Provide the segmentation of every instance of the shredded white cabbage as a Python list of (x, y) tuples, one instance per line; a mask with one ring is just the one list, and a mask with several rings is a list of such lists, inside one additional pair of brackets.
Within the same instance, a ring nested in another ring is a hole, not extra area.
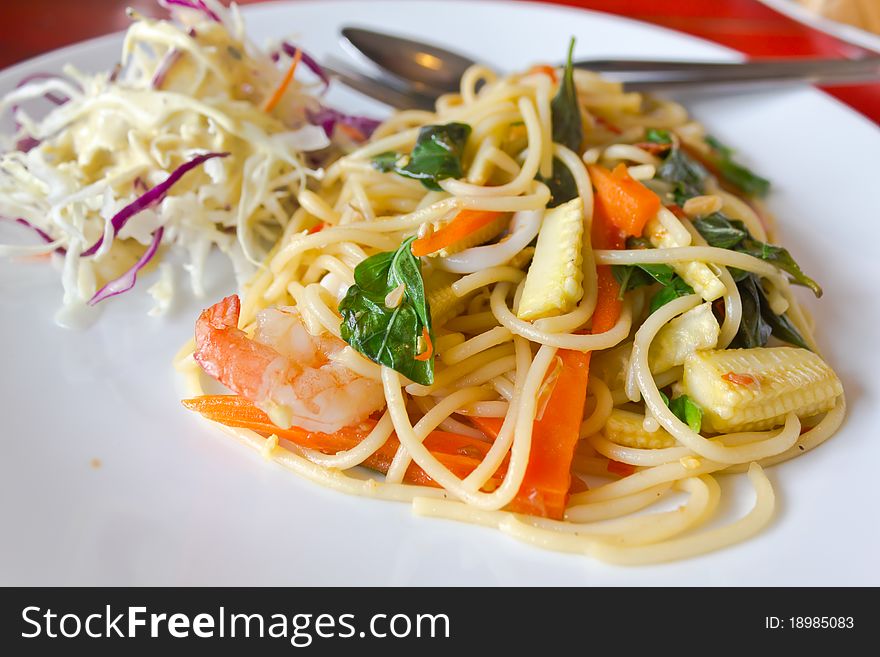
[[(205, 3), (221, 22), (201, 12), (171, 5), (172, 21), (157, 21), (129, 12), (134, 21), (125, 37), (121, 65), (116, 71), (87, 76), (68, 65), (63, 78), (35, 79), (0, 99), (0, 112), (12, 110), (17, 127), (9, 145), (30, 137), (41, 143), (27, 152), (12, 149), (0, 155), (0, 216), (10, 219), (22, 218), (54, 240), (40, 247), (0, 245), (0, 255), (50, 253), (60, 246), (66, 249), (62, 264), (63, 306), (56, 319), (60, 324), (81, 313), (99, 288), (122, 273), (138, 259), (159, 227), (164, 226), (163, 244), (178, 247), (189, 256), (186, 266), (195, 295), (202, 295), (205, 258), (215, 246), (231, 259), (239, 284), (249, 277), (293, 212), (298, 192), (322, 171), (307, 166), (302, 152), (326, 148), (330, 142), (321, 128), (307, 123), (306, 108), (316, 103), (307, 86), (293, 80), (278, 104), (267, 113), (263, 105), (281, 83), (288, 62), (277, 63), (246, 39), (239, 9), (210, 0)], [(135, 215), (116, 236), (109, 221), (115, 213), (164, 180), (178, 167), (205, 152), (230, 153), (228, 157), (212, 159), (183, 175), (160, 203)], [(157, 300), (156, 315), (166, 312), (173, 296), (173, 274), (166, 266), (151, 291)], [(32, 117), (21, 104), (49, 93), (69, 100), (42, 117)], [(104, 242), (93, 257), (80, 256), (103, 235)]]

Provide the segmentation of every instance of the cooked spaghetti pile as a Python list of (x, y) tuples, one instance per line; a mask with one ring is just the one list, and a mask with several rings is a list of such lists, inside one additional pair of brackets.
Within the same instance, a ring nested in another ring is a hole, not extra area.
[[(220, 423), (267, 456), (312, 480), (350, 493), (410, 501), (416, 513), (489, 525), (535, 545), (627, 564), (663, 561), (708, 551), (753, 536), (771, 519), (775, 496), (762, 467), (802, 454), (826, 440), (843, 421), (844, 401), (840, 380), (818, 354), (810, 320), (792, 293), (792, 283), (822, 292), (777, 241), (761, 199), (770, 187), (674, 103), (623, 91), (620, 85), (569, 65), (560, 70), (544, 66), (506, 78), (476, 66), (461, 79), (461, 93), (440, 98), (435, 112), (399, 111), (378, 128), (370, 142), (329, 166), (319, 188), (303, 189), (284, 234), (242, 297), (229, 297), (204, 312), (197, 322), (195, 340), (177, 360), (193, 389), (187, 406)], [(707, 528), (721, 497), (715, 474), (747, 472), (756, 494), (753, 510), (731, 523)], [(204, 372), (236, 394), (204, 395)]]

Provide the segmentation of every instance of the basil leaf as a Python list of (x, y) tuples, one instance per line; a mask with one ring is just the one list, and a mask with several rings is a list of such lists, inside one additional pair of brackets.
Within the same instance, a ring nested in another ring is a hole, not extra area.
[(821, 297), (823, 292), (818, 283), (806, 275), (785, 248), (769, 245), (754, 239), (749, 235), (736, 247), (736, 251), (748, 254), (768, 262), (792, 276), (795, 283), (802, 285), (811, 289), (816, 297)]
[(672, 142), (671, 136), (668, 130), (652, 128), (646, 129), (645, 137), (646, 141), (661, 144), (671, 144)]
[(373, 158), (372, 163), (375, 168), (383, 172), (393, 171), (399, 175), (421, 181), (426, 188), (436, 191), (441, 190), (438, 181), (448, 178), (459, 178), (463, 174), (461, 160), (464, 148), (472, 127), (463, 123), (450, 123), (442, 125), (430, 125), (422, 127), (418, 135), (415, 146), (409, 156), (389, 152), (381, 153)]
[(763, 293), (755, 275), (750, 274), (737, 284), (742, 304), (742, 314), (739, 329), (730, 346), (736, 348), (752, 348), (765, 346), (772, 332), (772, 328), (764, 319), (762, 312), (762, 305)]
[(684, 394), (671, 400), (668, 405), (671, 412), (695, 432), (699, 433), (702, 422), (702, 409), (686, 395)]
[(765, 298), (762, 300), (761, 311), (763, 321), (770, 327), (772, 335), (781, 340), (805, 349), (811, 350), (786, 314), (781, 315), (777, 315), (770, 309), (769, 304)]
[(552, 138), (554, 142), (565, 146), (578, 154), (583, 140), (583, 127), (576, 89), (573, 78), (573, 66), (572, 61), (575, 42), (573, 36), (570, 41), (567, 60), (563, 75), (562, 82), (556, 95), (551, 102)]
[(553, 158), (553, 164), (552, 177), (548, 179), (543, 178), (539, 173), (536, 177), (537, 180), (546, 184), (550, 190), (551, 194), (551, 198), (547, 207), (551, 208), (555, 207), (575, 198), (578, 194), (577, 186), (574, 178), (569, 168), (562, 163), (558, 158)]
[(713, 137), (707, 136), (705, 141), (714, 151), (717, 158), (718, 171), (726, 181), (748, 195), (762, 197), (768, 194), (770, 186), (770, 181), (753, 172), (733, 159), (733, 150), (723, 144)]
[(659, 392), (664, 403), (676, 417), (686, 424), (694, 431), (699, 433), (702, 422), (702, 409), (685, 394), (670, 400), (668, 396), (661, 390)]
[[(340, 327), (342, 338), (355, 349), (375, 362), (392, 368), (412, 380), (424, 385), (432, 385), (434, 378), (434, 356), (422, 362), (414, 358), (422, 352), (421, 337), (425, 328), (432, 340), (429, 306), (425, 294), (419, 259), (412, 255), (411, 244), (415, 238), (408, 238), (396, 251), (379, 253), (366, 259), (355, 268), (354, 277), (355, 281), (339, 304), (339, 311), (343, 319)], [(405, 287), (403, 297), (398, 307), (390, 308), (385, 305), (386, 296), (401, 284)]]
[(682, 205), (686, 199), (704, 194), (704, 184), (709, 175), (708, 171), (698, 162), (689, 156), (681, 148), (672, 148), (666, 156), (654, 176), (676, 186), (673, 195), (676, 204)]
[(675, 274), (673, 269), (669, 266), (664, 264), (637, 264), (635, 265), (612, 265), (612, 272), (621, 288), (621, 295), (627, 291), (639, 287), (656, 283), (666, 286), (672, 284), (672, 279)]
[(382, 172), (386, 172), (393, 171), (398, 161), (405, 157), (393, 151), (387, 151), (375, 156), (372, 160), (372, 166)]
[(786, 315), (777, 315), (773, 312), (756, 275), (750, 273), (747, 277), (737, 283), (742, 302), (742, 317), (739, 330), (730, 346), (737, 348), (745, 348), (762, 347), (766, 345), (771, 335), (783, 341), (806, 349), (810, 349), (796, 328)]
[(727, 249), (731, 249), (737, 245), (750, 234), (747, 231), (734, 225), (732, 221), (718, 211), (692, 222), (693, 225), (710, 246)]
[(664, 287), (653, 296), (649, 305), (649, 313), (652, 313), (667, 303), (677, 298), (694, 293), (694, 289), (677, 275), (675, 275), (668, 286)]
[(719, 211), (693, 222), (695, 228), (711, 246), (729, 249), (756, 257), (770, 263), (792, 276), (795, 283), (809, 287), (818, 298), (822, 295), (822, 289), (815, 281), (806, 275), (786, 249), (761, 242), (752, 238), (743, 222), (729, 219)]
[(656, 281), (654, 277), (637, 265), (612, 265), (612, 272), (619, 285), (620, 289), (619, 298), (622, 299), (625, 292), (640, 287), (654, 284)]

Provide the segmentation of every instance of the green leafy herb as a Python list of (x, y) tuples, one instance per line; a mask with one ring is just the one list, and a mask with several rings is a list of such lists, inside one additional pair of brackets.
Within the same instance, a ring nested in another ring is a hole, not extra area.
[(546, 184), (550, 190), (552, 196), (547, 207), (552, 208), (562, 204), (576, 197), (578, 193), (576, 182), (569, 168), (562, 163), (558, 158), (553, 158), (553, 166), (552, 177), (548, 179), (543, 178), (539, 173), (536, 177), (537, 180)]
[(737, 283), (742, 303), (742, 316), (739, 329), (730, 346), (736, 348), (747, 348), (762, 347), (766, 345), (771, 335), (783, 341), (806, 349), (810, 348), (786, 314), (778, 315), (773, 312), (760, 284), (759, 278), (753, 274), (749, 274)]
[(689, 156), (680, 148), (675, 147), (670, 150), (657, 170), (656, 177), (674, 185), (673, 198), (677, 204), (682, 205), (687, 199), (704, 194), (704, 185), (709, 174), (703, 165)]
[(799, 332), (795, 327), (786, 314), (776, 315), (771, 309), (765, 297), (762, 301), (762, 318), (771, 328), (772, 335), (783, 341), (808, 350), (811, 350)]
[(691, 428), (695, 432), (699, 433), (702, 422), (702, 409), (685, 394), (671, 400), (669, 405), (670, 411)]
[(769, 262), (792, 276), (794, 282), (807, 287), (811, 289), (816, 297), (821, 297), (823, 292), (818, 283), (806, 275), (785, 248), (769, 245), (754, 239), (749, 235), (734, 249), (740, 252), (745, 253)]
[(381, 153), (373, 158), (372, 162), (374, 167), (383, 172), (393, 171), (402, 176), (419, 180), (428, 189), (439, 191), (438, 181), (448, 178), (458, 178), (463, 175), (461, 159), (465, 144), (471, 132), (471, 127), (465, 123), (454, 123), (424, 126), (419, 132), (416, 143), (410, 155), (404, 155), (392, 152)]
[(660, 144), (672, 144), (672, 139), (668, 130), (652, 128), (646, 130), (645, 137), (647, 141)]
[(553, 141), (567, 147), (578, 153), (583, 139), (583, 128), (580, 110), (577, 98), (577, 94), (573, 78), (573, 65), (572, 61), (575, 42), (573, 36), (570, 42), (566, 64), (561, 85), (551, 104), (552, 135)]
[(739, 329), (730, 346), (736, 348), (752, 348), (765, 346), (772, 332), (772, 327), (764, 321), (762, 310), (764, 296), (757, 279), (754, 275), (750, 274), (737, 284), (741, 299), (742, 311)]
[[(653, 312), (673, 299), (693, 293), (693, 289), (682, 279), (675, 272), (671, 266), (664, 264), (637, 264), (633, 265), (612, 265), (612, 272), (620, 287), (620, 298), (629, 290), (648, 285), (658, 283), (663, 287), (653, 295), (650, 304), (650, 312)], [(649, 240), (641, 237), (628, 237), (626, 243), (627, 249), (638, 249), (653, 248)]]
[(702, 409), (685, 394), (671, 400), (660, 390), (661, 398), (673, 414), (695, 432), (699, 433), (702, 423)]
[[(433, 384), (434, 377), (434, 356), (423, 362), (414, 358), (425, 350), (421, 339), (425, 328), (432, 341), (430, 310), (425, 294), (419, 259), (412, 255), (410, 246), (415, 237), (406, 240), (396, 251), (379, 253), (366, 259), (355, 268), (354, 277), (355, 281), (339, 304), (339, 310), (343, 319), (340, 329), (342, 338), (355, 349), (375, 362), (392, 368), (415, 382), (425, 385)], [(399, 304), (392, 308), (385, 305), (386, 296), (403, 284), (404, 294)]]
[(717, 158), (718, 171), (726, 181), (748, 195), (761, 197), (766, 196), (770, 187), (770, 181), (756, 174), (746, 167), (736, 162), (733, 158), (734, 151), (711, 136), (706, 136), (706, 142), (713, 150)]
[(657, 283), (665, 286), (671, 284), (672, 278), (675, 274), (670, 266), (663, 264), (638, 264), (634, 265), (612, 265), (612, 272), (620, 286), (621, 299), (625, 292), (640, 287)]
[(711, 246), (727, 249), (733, 249), (749, 235), (748, 231), (735, 225), (742, 222), (734, 222), (719, 212), (716, 212), (693, 221), (694, 226), (707, 242)]
[(694, 293), (694, 289), (676, 274), (672, 279), (670, 284), (657, 292), (652, 298), (649, 305), (649, 312), (652, 313), (667, 303), (677, 298), (689, 295)]
[(768, 262), (792, 276), (794, 282), (810, 288), (818, 298), (822, 295), (822, 289), (816, 282), (805, 274), (790, 254), (785, 248), (766, 244), (753, 238), (743, 222), (729, 219), (719, 211), (693, 222), (694, 226), (707, 242), (712, 246), (728, 249), (747, 254)]
[(675, 272), (669, 265), (661, 264), (639, 264), (635, 265), (612, 265), (612, 271), (620, 286), (621, 299), (625, 292), (640, 287), (657, 283), (663, 286), (652, 297), (649, 308), (651, 313), (674, 299), (694, 293), (693, 289), (682, 279)]

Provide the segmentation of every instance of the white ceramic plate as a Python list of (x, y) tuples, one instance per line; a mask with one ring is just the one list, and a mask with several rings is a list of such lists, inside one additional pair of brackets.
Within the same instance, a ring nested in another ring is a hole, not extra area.
[(827, 18), (808, 9), (794, 0), (759, 0), (764, 4), (784, 14), (797, 21), (848, 42), (880, 53), (880, 35), (874, 33), (849, 24)]
[[(746, 543), (702, 557), (666, 565), (628, 569), (527, 547), (489, 529), (413, 517), (406, 505), (349, 497), (299, 479), (186, 413), (178, 403), (182, 393), (169, 361), (191, 331), (198, 310), (231, 290), (230, 279), (217, 280), (204, 301), (182, 297), (168, 320), (147, 318), (149, 276), (138, 283), (138, 291), (110, 302), (97, 326), (83, 333), (61, 330), (51, 323), (61, 295), (58, 274), (42, 264), (0, 261), (0, 343), (3, 356), (0, 371), (0, 584), (579, 584), (583, 585), (880, 584), (876, 481), (880, 450), (880, 356), (875, 336), (880, 325), (877, 186), (880, 133), (874, 125), (817, 91), (805, 89), (691, 101), (692, 111), (775, 183), (771, 206), (779, 215), (787, 246), (827, 291), (820, 303), (812, 302), (826, 355), (841, 374), (849, 396), (850, 414), (841, 432), (817, 451), (768, 471), (778, 495), (778, 511), (770, 528)], [(578, 36), (578, 56), (642, 56), (726, 59), (730, 52), (683, 35), (600, 14), (539, 4), (480, 2), (319, 2), (258, 5), (246, 10), (250, 33), (257, 41), (291, 35), (316, 55), (343, 54), (336, 38), (341, 24), (358, 24), (447, 43), (506, 70), (561, 58), (570, 34)], [(0, 92), (31, 71), (59, 69), (66, 61), (94, 71), (114, 64), (121, 40), (118, 34), (59, 51), (0, 73)], [(748, 509), (752, 497), (747, 485), (724, 481), (727, 519)], [(344, 90), (334, 90), (331, 100), (340, 106), (381, 112), (385, 109)]]

